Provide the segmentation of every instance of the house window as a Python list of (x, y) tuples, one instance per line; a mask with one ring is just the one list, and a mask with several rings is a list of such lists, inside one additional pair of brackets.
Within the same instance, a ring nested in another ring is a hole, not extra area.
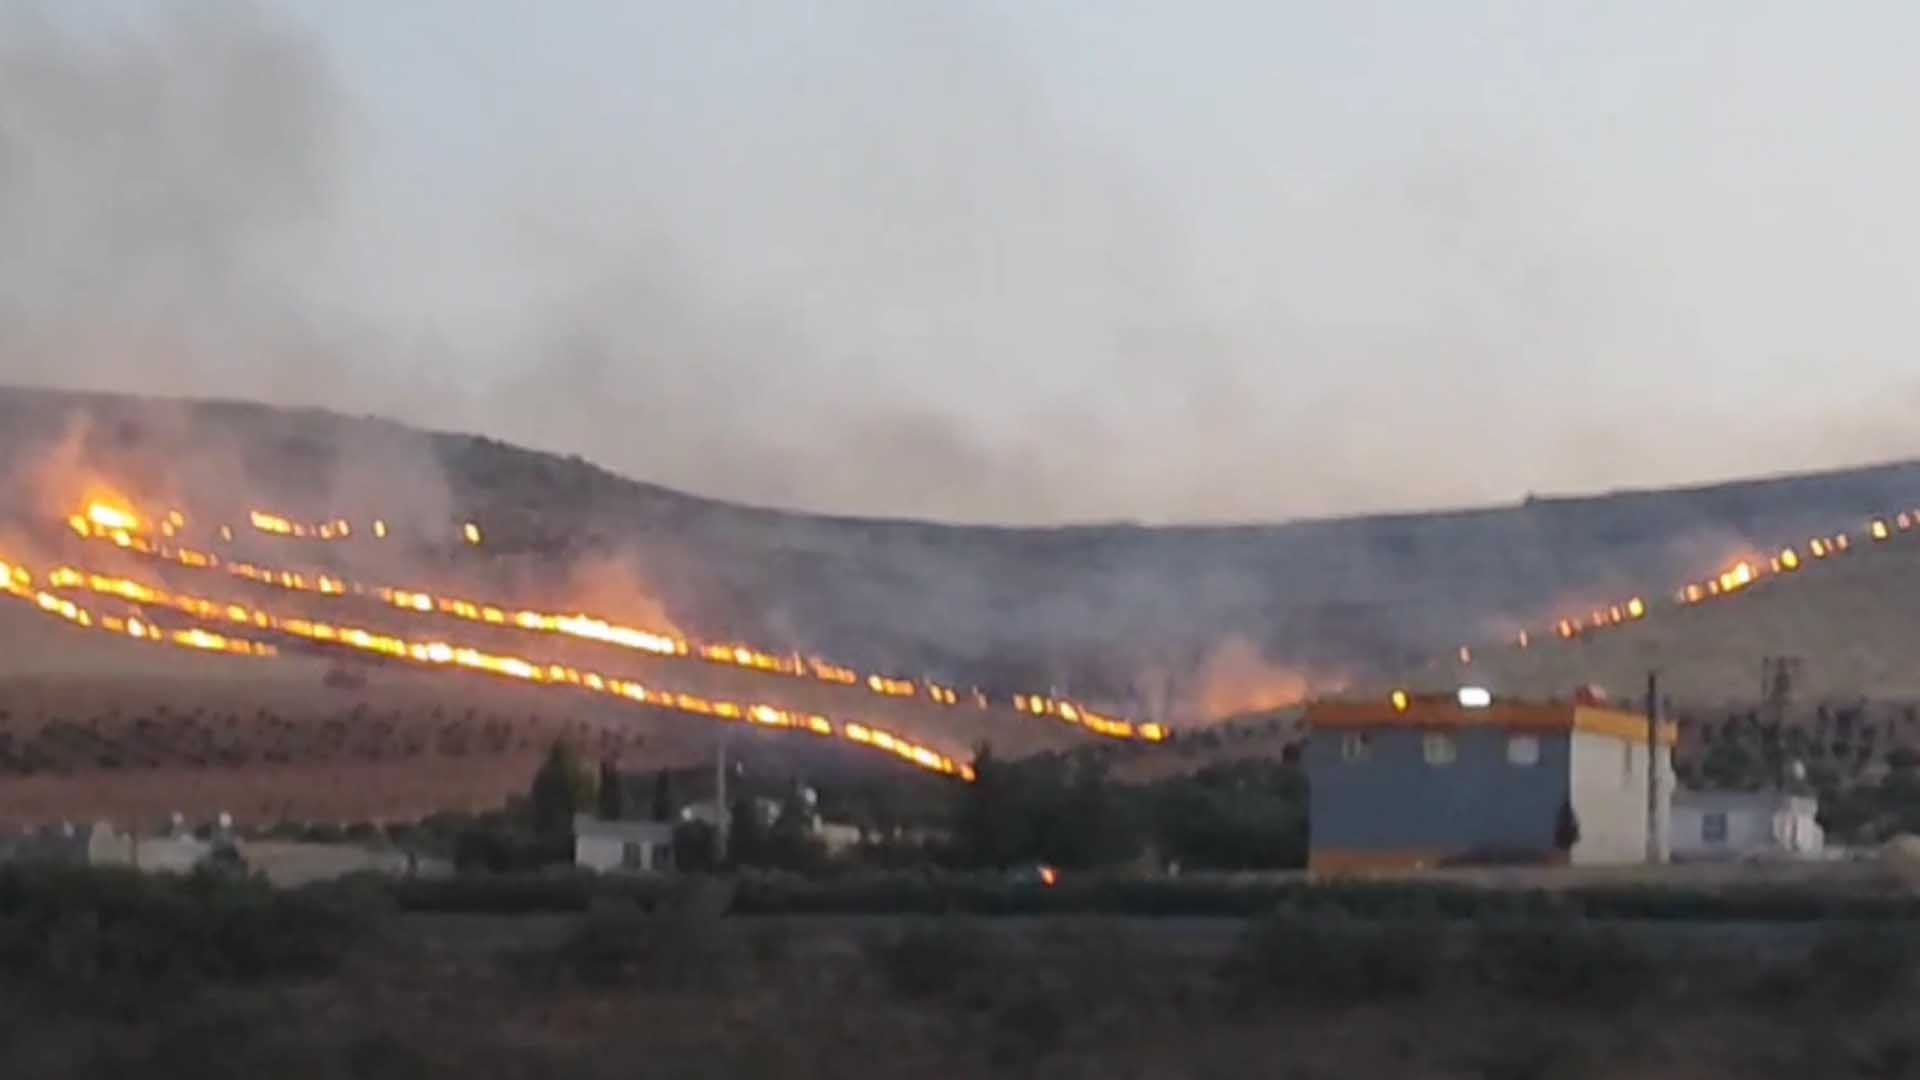
[(1434, 732), (1425, 735), (1423, 741), (1423, 755), (1428, 765), (1445, 766), (1453, 763), (1457, 757), (1457, 746), (1452, 736), (1445, 733)]
[(643, 846), (637, 842), (630, 841), (622, 843), (622, 855), (621, 864), (624, 869), (635, 870), (645, 869), (644, 854)]
[(1371, 756), (1371, 736), (1365, 732), (1348, 732), (1342, 737), (1341, 750), (1342, 759), (1348, 762), (1367, 761)]
[(1634, 745), (1629, 742), (1622, 742), (1622, 783), (1624, 789), (1633, 787), (1634, 771)]
[(1517, 766), (1533, 766), (1538, 763), (1540, 756), (1540, 745), (1538, 737), (1533, 735), (1511, 735), (1507, 741), (1507, 759), (1510, 764)]
[(1703, 842), (1711, 844), (1723, 844), (1727, 842), (1728, 824), (1727, 816), (1723, 811), (1703, 814), (1701, 827)]

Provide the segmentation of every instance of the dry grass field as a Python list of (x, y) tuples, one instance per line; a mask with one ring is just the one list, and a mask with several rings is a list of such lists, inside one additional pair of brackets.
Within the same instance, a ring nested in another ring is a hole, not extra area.
[[(199, 821), (225, 810), (242, 822), (407, 820), (440, 810), (486, 810), (525, 790), (541, 757), (556, 738), (567, 737), (591, 760), (612, 756), (629, 770), (681, 768), (710, 761), (723, 730), (775, 753), (802, 743), (815, 755), (827, 748), (815, 735), (740, 730), (740, 724), (643, 707), (571, 691), (521, 686), (472, 673), (369, 668), (364, 685), (342, 690), (324, 684), (328, 660), (289, 653), (273, 659), (235, 658), (153, 648), (68, 627), (12, 603), (0, 607), (0, 823), (98, 819), (153, 823), (177, 811)], [(625, 655), (598, 658), (603, 670), (720, 699), (763, 701), (887, 728), (962, 757), (981, 739), (1015, 755), (1068, 744), (1083, 736), (1055, 720), (897, 700), (850, 689), (732, 670), (722, 666)], [(833, 752), (855, 770), (911, 768), (872, 750), (844, 745)]]

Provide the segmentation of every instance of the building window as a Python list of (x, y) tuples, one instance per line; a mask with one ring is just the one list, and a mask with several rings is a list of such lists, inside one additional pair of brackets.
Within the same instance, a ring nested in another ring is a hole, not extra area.
[(1342, 759), (1349, 762), (1357, 762), (1369, 760), (1371, 756), (1371, 741), (1370, 734), (1365, 732), (1348, 732), (1342, 737), (1341, 750)]
[(1533, 766), (1538, 763), (1540, 756), (1540, 745), (1538, 737), (1533, 735), (1511, 735), (1507, 742), (1507, 759), (1510, 764), (1517, 766)]
[(1442, 766), (1451, 764), (1457, 759), (1457, 747), (1452, 735), (1438, 732), (1425, 734), (1423, 741), (1423, 754), (1426, 762), (1431, 765)]
[(1727, 816), (1723, 811), (1703, 814), (1701, 827), (1703, 842), (1711, 844), (1723, 844), (1727, 841), (1728, 823)]
[(645, 869), (643, 846), (637, 842), (623, 842), (622, 847), (622, 855), (621, 864), (624, 869), (633, 870)]
[(1634, 745), (1630, 742), (1622, 742), (1622, 780), (1623, 788), (1629, 788), (1633, 787), (1634, 771)]

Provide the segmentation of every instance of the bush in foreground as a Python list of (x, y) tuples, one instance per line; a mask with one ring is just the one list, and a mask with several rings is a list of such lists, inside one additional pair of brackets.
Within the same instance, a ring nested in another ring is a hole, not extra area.
[(584, 915), (557, 948), (521, 957), (522, 973), (540, 983), (575, 981), (596, 988), (711, 989), (721, 985), (742, 964), (727, 946), (717, 918), (678, 912), (649, 913), (630, 903), (608, 902), (597, 904)]
[(71, 994), (92, 1003), (111, 1005), (122, 996), (159, 986), (187, 988), (203, 980), (239, 982), (322, 975), (333, 971), (350, 948), (373, 933), (390, 905), (383, 890), (352, 880), (294, 890), (274, 890), (266, 881), (203, 873), (185, 877), (144, 875), (131, 870), (17, 865), (0, 868), (0, 973), (23, 984)]
[(1580, 918), (1489, 921), (1477, 927), (1469, 946), (1473, 973), (1482, 985), (1518, 999), (1573, 1007), (1620, 1008), (1665, 988), (1658, 965), (1648, 950), (1616, 929), (1594, 925)]
[(1426, 920), (1359, 920), (1340, 914), (1313, 915), (1283, 909), (1250, 925), (1239, 947), (1220, 973), (1228, 992), (1242, 1005), (1265, 1001), (1332, 1007), (1421, 997), (1435, 987), (1440, 972), (1442, 928)]

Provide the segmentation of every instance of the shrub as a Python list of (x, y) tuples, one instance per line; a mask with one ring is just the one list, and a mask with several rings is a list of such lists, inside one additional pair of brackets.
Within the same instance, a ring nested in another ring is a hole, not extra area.
[(1520, 999), (1570, 1006), (1618, 1008), (1659, 989), (1657, 966), (1647, 950), (1620, 932), (1571, 918), (1554, 920), (1493, 921), (1479, 925), (1471, 943), (1472, 971), (1482, 984)]
[(672, 989), (711, 988), (719, 985), (728, 969), (726, 951), (720, 937), (718, 920), (691, 915), (649, 914), (629, 903), (598, 903), (582, 919), (554, 953), (544, 973), (570, 976), (595, 987), (647, 986)]
[(1293, 910), (1282, 910), (1250, 925), (1240, 944), (1221, 972), (1227, 987), (1242, 1004), (1271, 999), (1297, 1004), (1338, 1007), (1383, 1000), (1415, 998), (1431, 990), (1440, 970), (1442, 928), (1431, 920), (1360, 920), (1341, 914), (1313, 915)]
[(0, 867), (0, 970), (16, 980), (111, 1007), (162, 985), (185, 988), (201, 980), (249, 982), (332, 972), (348, 949), (371, 934), (388, 908), (384, 893), (354, 882), (277, 892), (263, 880), (204, 873), (184, 877), (148, 876), (131, 871), (45, 866)]
[(501, 875), (473, 874), (441, 879), (413, 878), (392, 881), (386, 885), (402, 910), (459, 913), (513, 914), (586, 912), (595, 899), (619, 900), (644, 909), (656, 908), (675, 887), (670, 879), (604, 876), (569, 869), (550, 873)]
[(1897, 925), (1851, 924), (1826, 928), (1804, 956), (1779, 963), (1761, 975), (1753, 986), (1754, 996), (1764, 1001), (1796, 1006), (1821, 999), (1849, 1008), (1862, 1008), (1898, 999), (1913, 989), (1916, 969), (1920, 967), (1920, 956), (1910, 929)]
[(867, 956), (892, 991), (904, 997), (925, 999), (952, 993), (985, 968), (991, 959), (993, 939), (972, 922), (956, 916), (913, 922), (903, 930), (868, 941)]

